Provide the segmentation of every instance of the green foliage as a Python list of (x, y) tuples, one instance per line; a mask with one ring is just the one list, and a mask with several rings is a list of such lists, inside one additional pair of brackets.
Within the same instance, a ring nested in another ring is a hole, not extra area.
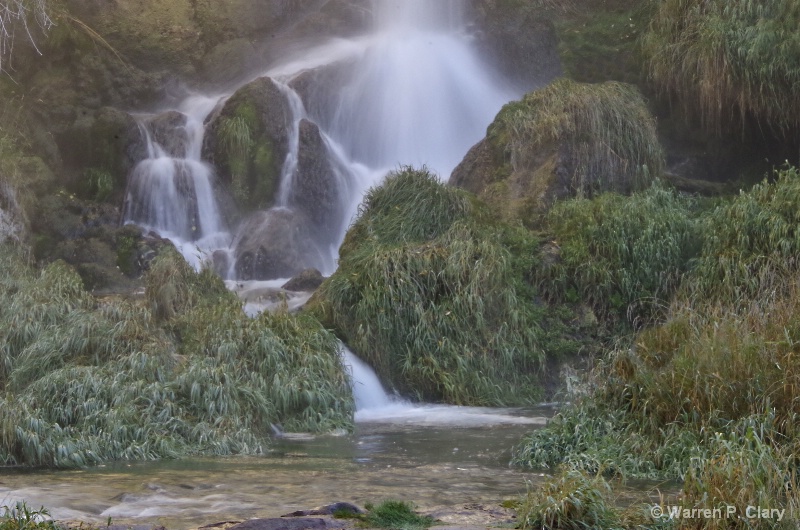
[(792, 167), (787, 167), (775, 172), (775, 182), (764, 181), (747, 192), (743, 192), (731, 202), (720, 205), (710, 218), (706, 246), (695, 270), (692, 286), (696, 296), (707, 298), (717, 298), (733, 303), (745, 303), (759, 294), (774, 291), (786, 276), (798, 270), (797, 257), (800, 253), (800, 231), (798, 224), (800, 217), (800, 169)]
[(663, 154), (656, 134), (655, 123), (637, 89), (631, 85), (615, 82), (596, 84), (581, 84), (562, 77), (541, 89), (529, 93), (520, 101), (506, 105), (489, 128), (487, 136), (492, 143), (504, 145), (507, 159), (513, 170), (537, 166), (536, 159), (541, 156), (541, 152), (557, 148), (559, 162), (566, 173), (563, 184), (571, 193), (581, 197), (589, 197), (601, 191), (629, 192), (646, 188), (654, 177), (659, 175), (664, 165)]
[(48, 520), (50, 514), (43, 506), (38, 510), (32, 510), (24, 501), (16, 503), (14, 507), (2, 506), (3, 513), (0, 517), (0, 530), (57, 530), (59, 527), (52, 520)]
[(548, 481), (540, 487), (529, 492), (527, 501), (519, 513), (522, 529), (575, 530), (606, 530), (622, 528), (618, 512), (615, 508), (610, 485), (600, 476), (593, 477), (573, 469), (564, 469), (561, 474)]
[[(796, 453), (800, 437), (796, 422), (800, 413), (800, 366), (796, 361), (800, 345), (800, 329), (796, 316), (800, 310), (800, 288), (796, 273), (793, 225), (800, 203), (796, 190), (797, 172), (791, 168), (780, 171), (774, 183), (765, 183), (717, 208), (704, 226), (706, 243), (694, 269), (686, 273), (663, 324), (640, 331), (631, 348), (618, 348), (592, 372), (593, 394), (565, 408), (546, 428), (531, 435), (517, 451), (515, 462), (535, 467), (566, 465), (574, 469), (636, 477), (684, 479), (681, 504), (701, 508), (718, 508), (721, 504), (758, 505), (795, 510), (799, 507)], [(685, 523), (690, 528), (749, 528), (743, 520)], [(797, 522), (783, 523), (787, 529)]]
[(434, 524), (433, 518), (429, 516), (421, 516), (414, 512), (412, 503), (400, 501), (386, 500), (376, 506), (368, 505), (368, 513), (362, 517), (363, 525), (369, 528), (382, 528), (390, 530), (419, 530), (427, 528)]
[(729, 129), (731, 124), (749, 125), (748, 117), (754, 117), (762, 126), (784, 131), (800, 126), (800, 101), (796, 96), (800, 87), (800, 8), (795, 0), (773, 0), (761, 2), (745, 0), (666, 0), (658, 2), (650, 29), (642, 40), (652, 79), (679, 100), (688, 115), (699, 114), (708, 128), (720, 134)]
[(37, 274), (28, 267), (21, 252), (3, 248), (0, 267), (0, 464), (58, 467), (84, 466), (111, 460), (153, 459), (194, 454), (262, 453), (273, 423), (278, 423), (288, 430), (321, 431), (351, 427), (353, 406), (348, 381), (340, 363), (338, 341), (310, 317), (266, 314), (254, 320), (246, 316), (235, 296), (225, 289), (223, 282), (208, 270), (195, 274), (173, 249), (156, 259), (146, 282), (154, 313), (129, 301), (110, 299), (98, 302), (84, 291), (80, 277), (63, 262), (55, 262)]
[(559, 259), (551, 265), (537, 269), (538, 282), (544, 294), (551, 300), (588, 303), (600, 316), (619, 318), (640, 325), (660, 316), (666, 308), (689, 265), (690, 259), (699, 252), (701, 243), (700, 223), (695, 213), (695, 201), (655, 184), (647, 190), (628, 197), (606, 193), (592, 200), (576, 199), (557, 203), (548, 214), (545, 222), (560, 248)]
[(95, 168), (89, 168), (84, 171), (83, 176), (82, 188), (83, 193), (86, 197), (96, 201), (102, 202), (108, 199), (114, 190), (115, 184), (113, 176), (106, 170)]
[(326, 325), (335, 328), (353, 349), (375, 368), (379, 375), (404, 393), (412, 393), (424, 399), (464, 404), (526, 403), (538, 396), (536, 374), (543, 360), (545, 336), (541, 329), (541, 312), (527, 299), (522, 270), (531, 264), (512, 258), (504, 243), (532, 248), (519, 240), (521, 236), (481, 218), (461, 191), (441, 184), (428, 171), (405, 168), (389, 176), (383, 186), (369, 191), (359, 217), (341, 245), (339, 269), (316, 293), (311, 305)]

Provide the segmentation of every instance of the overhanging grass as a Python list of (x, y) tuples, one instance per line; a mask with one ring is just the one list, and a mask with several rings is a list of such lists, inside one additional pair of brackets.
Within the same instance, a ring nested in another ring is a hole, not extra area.
[[(326, 325), (333, 327), (357, 353), (370, 363), (382, 377), (400, 391), (427, 400), (486, 405), (531, 402), (539, 393), (536, 375), (542, 365), (545, 354), (554, 343), (542, 329), (542, 309), (537, 309), (524, 285), (522, 269), (530, 269), (536, 243), (528, 234), (514, 239), (514, 232), (483, 220), (461, 191), (441, 185), (428, 171), (405, 168), (388, 177), (384, 186), (369, 191), (357, 222), (350, 229), (341, 250), (339, 269), (316, 293), (311, 305)], [(515, 260), (504, 245), (516, 245), (524, 260)]]
[(699, 114), (708, 128), (719, 133), (725, 132), (733, 124), (748, 126), (752, 116), (762, 127), (784, 132), (800, 127), (800, 101), (797, 97), (800, 86), (800, 8), (795, 0), (774, 0), (759, 2), (747, 0), (665, 0), (658, 3), (649, 30), (642, 39), (644, 53), (647, 58), (652, 79), (665, 90), (674, 95), (689, 115)]
[(157, 315), (138, 305), (121, 300), (96, 301), (84, 291), (78, 274), (61, 262), (55, 262), (37, 274), (30, 269), (18, 253), (5, 247), (0, 264), (0, 322), (0, 391), (0, 462), (14, 465), (68, 467), (88, 465), (111, 460), (151, 459), (199, 454), (261, 453), (267, 444), (271, 423), (281, 423), (286, 430), (322, 431), (351, 427), (353, 406), (347, 379), (341, 366), (337, 340), (311, 318), (267, 313), (254, 320), (245, 315), (236, 297), (225, 289), (221, 280), (208, 271), (196, 274), (173, 249), (158, 258), (147, 279), (148, 295)]

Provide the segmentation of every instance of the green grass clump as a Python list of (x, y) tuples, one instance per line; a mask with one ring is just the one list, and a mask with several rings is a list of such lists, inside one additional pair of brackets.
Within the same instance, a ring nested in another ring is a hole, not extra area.
[(786, 167), (775, 172), (773, 182), (765, 181), (755, 186), (749, 192), (742, 192), (733, 201), (722, 204), (713, 212), (706, 230), (709, 234), (703, 254), (698, 263), (693, 276), (694, 295), (703, 299), (714, 298), (733, 304), (745, 304), (759, 295), (770, 292), (775, 292), (787, 276), (798, 270), (797, 257), (800, 253), (800, 209), (800, 169), (793, 167)]
[(634, 86), (616, 82), (608, 82), (597, 84), (583, 84), (562, 78), (541, 89), (529, 93), (520, 101), (507, 104), (487, 130), (489, 142), (504, 146), (506, 159), (512, 171), (532, 169), (542, 164), (542, 152), (557, 152), (559, 171), (559, 184), (577, 197), (590, 197), (605, 190), (626, 193), (646, 188), (654, 177), (660, 174), (664, 166), (664, 156), (656, 134), (655, 122), (639, 92)]
[[(706, 242), (694, 268), (686, 273), (663, 323), (640, 331), (629, 348), (618, 348), (597, 366), (592, 376), (593, 393), (564, 409), (546, 428), (533, 434), (516, 452), (515, 462), (534, 467), (569, 466), (576, 469), (638, 477), (683, 479), (682, 505), (716, 509), (723, 504), (758, 505), (796, 510), (799, 504), (796, 454), (800, 440), (797, 418), (800, 414), (800, 329), (796, 316), (800, 310), (800, 295), (791, 228), (800, 204), (800, 197), (795, 191), (797, 176), (795, 168), (780, 171), (775, 182), (762, 184), (717, 208), (704, 226)], [(687, 528), (749, 528), (747, 519), (686, 524)], [(797, 521), (782, 523), (789, 529)], [(708, 280), (717, 277), (722, 286)], [(743, 222), (738, 232), (735, 222)]]
[(16, 503), (14, 506), (2, 506), (3, 512), (0, 516), (0, 530), (56, 530), (60, 528), (56, 523), (49, 519), (50, 516), (49, 511), (42, 507), (38, 510), (32, 510), (24, 501)]
[(708, 128), (719, 133), (729, 130), (732, 124), (750, 125), (752, 117), (763, 127), (785, 132), (800, 127), (800, 101), (797, 97), (800, 86), (800, 8), (795, 0), (773, 0), (761, 2), (746, 0), (666, 0), (658, 3), (649, 30), (642, 39), (644, 53), (647, 58), (652, 79), (677, 99), (689, 115), (699, 114)]
[(238, 300), (211, 271), (195, 273), (172, 248), (155, 261), (146, 282), (153, 311), (136, 303), (113, 299), (97, 301), (84, 290), (78, 274), (62, 262), (54, 262), (40, 272), (31, 270), (20, 251), (4, 247), (0, 264), (0, 464), (55, 467), (84, 466), (112, 460), (145, 460), (199, 454), (261, 453), (267, 446), (272, 422), (292, 431), (322, 431), (351, 427), (353, 406), (349, 385), (340, 361), (338, 341), (310, 317), (267, 313), (253, 320), (245, 315)]
[(575, 199), (557, 203), (545, 218), (545, 223), (556, 244), (560, 246), (559, 259), (549, 266), (537, 269), (538, 281), (543, 293), (551, 300), (586, 303), (601, 317), (619, 319), (640, 325), (648, 323), (662, 314), (688, 268), (690, 259), (700, 251), (701, 231), (694, 201), (654, 184), (648, 190), (626, 197), (615, 194), (605, 194), (592, 199)]
[(411, 503), (400, 501), (386, 500), (376, 506), (366, 505), (368, 513), (362, 517), (363, 526), (371, 528), (382, 528), (390, 530), (419, 530), (427, 528), (434, 524), (433, 518), (429, 516), (421, 516), (414, 512), (413, 506)]
[(339, 269), (319, 290), (311, 304), (324, 323), (334, 328), (355, 351), (375, 368), (379, 375), (400, 391), (427, 400), (480, 405), (529, 402), (539, 394), (536, 375), (541, 366), (547, 346), (541, 316), (523, 282), (523, 270), (531, 267), (532, 252), (515, 260), (505, 245), (533, 249), (536, 241), (482, 219), (462, 191), (442, 185), (425, 170), (403, 169), (389, 176), (384, 186), (369, 191), (359, 217), (351, 228), (340, 251)]
[(600, 476), (591, 476), (573, 469), (565, 469), (558, 475), (549, 480), (539, 487), (530, 491), (526, 501), (519, 511), (520, 527), (524, 530), (544, 529), (553, 530), (604, 530), (622, 528), (619, 513), (615, 506), (610, 485)]

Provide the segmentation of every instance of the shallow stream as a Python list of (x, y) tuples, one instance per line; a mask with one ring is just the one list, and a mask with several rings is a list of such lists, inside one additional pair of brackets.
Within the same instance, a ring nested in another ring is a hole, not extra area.
[(467, 503), (496, 503), (526, 492), (526, 480), (536, 481), (540, 475), (509, 468), (510, 448), (554, 412), (548, 407), (526, 410), (509, 410), (435, 406), (403, 407), (369, 418), (360, 418), (353, 435), (310, 437), (295, 435), (277, 440), (269, 454), (259, 457), (199, 458), (147, 463), (115, 464), (77, 471), (5, 472), (0, 477), (0, 506), (24, 499), (31, 508), (47, 507), (55, 519), (105, 523), (110, 516), (115, 523), (158, 523), (172, 529), (196, 527), (220, 521), (275, 516), (336, 501), (346, 501), (360, 505), (387, 499), (412, 500), (421, 510)]

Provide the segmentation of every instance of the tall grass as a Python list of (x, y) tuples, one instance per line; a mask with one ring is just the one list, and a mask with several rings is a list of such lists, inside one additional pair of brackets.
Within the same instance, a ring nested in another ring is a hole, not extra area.
[(197, 454), (259, 453), (265, 450), (272, 424), (280, 424), (287, 430), (323, 431), (351, 427), (353, 405), (349, 386), (339, 358), (338, 341), (311, 318), (279, 314), (250, 319), (219, 278), (207, 271), (196, 274), (173, 249), (158, 258), (146, 280), (152, 310), (125, 300), (96, 301), (84, 291), (78, 274), (61, 262), (55, 262), (37, 274), (28, 267), (20, 253), (5, 249), (0, 264), (1, 336), (0, 369), (0, 462), (15, 465), (68, 467), (88, 465), (110, 460), (152, 459)]
[(654, 177), (659, 175), (664, 165), (664, 158), (656, 133), (655, 122), (638, 90), (631, 85), (615, 82), (595, 84), (583, 84), (562, 78), (541, 89), (529, 93), (521, 101), (507, 104), (489, 128), (487, 137), (493, 142), (505, 146), (506, 156), (513, 171), (535, 168), (540, 162), (543, 151), (555, 150), (565, 174), (558, 176), (571, 193), (579, 197), (589, 197), (604, 191), (629, 192), (646, 188)]
[[(688, 507), (715, 508), (722, 504), (757, 505), (797, 510), (799, 500), (796, 453), (800, 436), (796, 423), (800, 412), (800, 370), (797, 360), (800, 342), (796, 316), (800, 310), (800, 285), (794, 260), (792, 228), (799, 205), (797, 170), (790, 168), (779, 171), (774, 182), (766, 182), (718, 207), (703, 226), (705, 243), (695, 268), (686, 272), (663, 324), (640, 331), (630, 348), (619, 348), (599, 364), (593, 375), (593, 394), (562, 411), (546, 429), (533, 434), (517, 451), (516, 462), (536, 467), (552, 467), (564, 464), (593, 472), (604, 471), (630, 477), (679, 478), (684, 481), (681, 504)], [(747, 519), (732, 521), (681, 522), (681, 528), (749, 528)], [(783, 523), (789, 529), (797, 521)]]
[(773, 0), (760, 2), (749, 0), (666, 0), (658, 3), (649, 31), (641, 39), (652, 79), (665, 90), (674, 95), (689, 115), (699, 114), (708, 128), (721, 134), (733, 124), (749, 126), (753, 117), (760, 126), (785, 131), (800, 126), (800, 102), (796, 96), (800, 88), (800, 34), (796, 31), (800, 23), (800, 8), (795, 0)]
[(324, 323), (336, 329), (351, 347), (399, 391), (425, 399), (463, 404), (523, 403), (534, 398), (538, 392), (535, 375), (541, 367), (545, 350), (539, 315), (521, 289), (522, 279), (508, 250), (502, 245), (509, 235), (488, 223), (482, 223), (462, 191), (442, 185), (428, 171), (404, 168), (388, 177), (384, 186), (371, 190), (341, 249), (339, 269), (320, 289), (311, 304)]
[(590, 305), (598, 315), (642, 325), (662, 316), (689, 265), (690, 260), (700, 251), (701, 233), (696, 204), (693, 199), (681, 196), (656, 184), (644, 191), (627, 198), (616, 194), (605, 194), (591, 200), (581, 199), (558, 202), (545, 218), (545, 223), (559, 249), (558, 259), (549, 266), (537, 268), (537, 279), (544, 295), (552, 300), (584, 303)]

